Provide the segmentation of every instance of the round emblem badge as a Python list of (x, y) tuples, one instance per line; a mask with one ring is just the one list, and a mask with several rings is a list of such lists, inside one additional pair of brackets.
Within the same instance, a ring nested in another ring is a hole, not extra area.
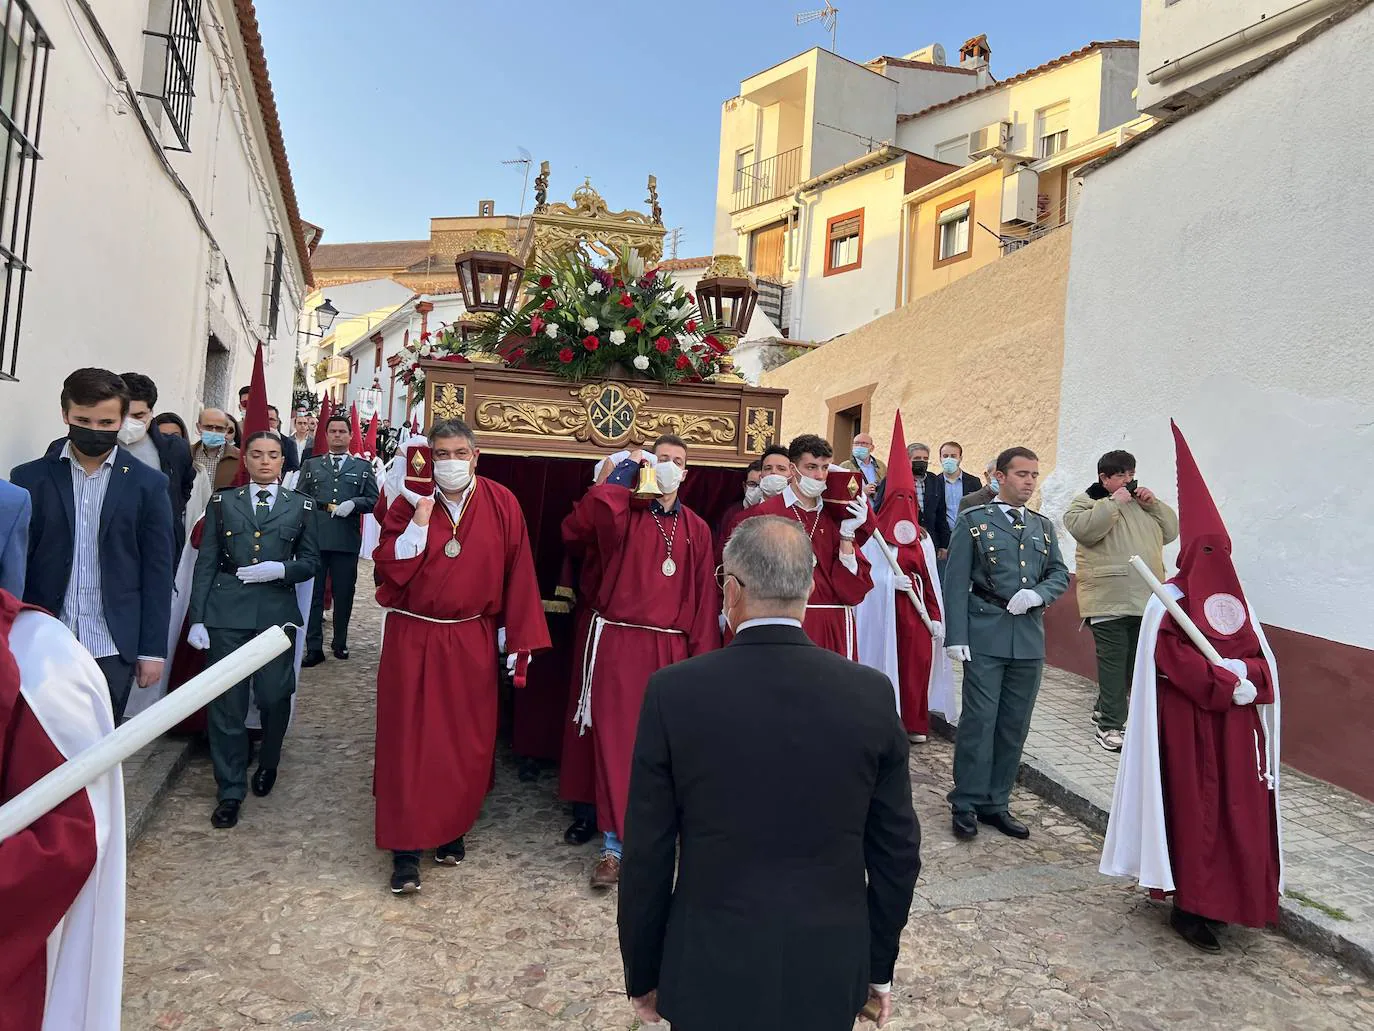
[(917, 531), (915, 525), (909, 520), (900, 520), (895, 525), (893, 529), (893, 535), (897, 543), (901, 545), (909, 545), (913, 543), (917, 540)]
[(1219, 593), (1209, 596), (1205, 601), (1203, 607), (1204, 617), (1213, 630), (1221, 635), (1228, 636), (1237, 632), (1245, 623), (1247, 616), (1245, 605), (1241, 600), (1230, 594)]

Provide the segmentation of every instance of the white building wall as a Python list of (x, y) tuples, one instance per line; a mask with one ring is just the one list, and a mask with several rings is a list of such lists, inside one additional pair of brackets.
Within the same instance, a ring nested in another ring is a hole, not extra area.
[(1058, 467), (1043, 488), (1046, 508), (1056, 517), (1095, 476), (1095, 461), (1106, 450), (1125, 447), (1138, 457), (1140, 481), (1176, 501), (1170, 416), (1187, 436), (1232, 535), (1237, 566), (1262, 621), (1364, 648), (1374, 647), (1374, 552), (1360, 545), (1369, 524), (1364, 472), (1374, 440), (1374, 313), (1369, 304), (1374, 258), (1368, 239), (1368, 171), (1374, 151), (1368, 143), (1330, 147), (1370, 119), (1374, 82), (1374, 8), (1369, 6), (1226, 95), (1089, 175), (1075, 223), (1066, 315)]
[(970, 92), (982, 85), (978, 74), (956, 71), (939, 71), (888, 65), (885, 74), (897, 83), (896, 109), (898, 113), (912, 113)]
[[(160, 388), (159, 410), (176, 411), (191, 423), (203, 402), (235, 405), (237, 388), (248, 382), (261, 325), (263, 266), (269, 228), (284, 235), (286, 248), (277, 337), (265, 351), (269, 399), (284, 410), (290, 406), (298, 312), (303, 296), (304, 280), (275, 180), (231, 3), (210, 0), (204, 6), (191, 121), (191, 153), (162, 152), (190, 193), (222, 249), (218, 258), (122, 95), (109, 85), (119, 79), (80, 10), (60, 0), (33, 0), (33, 10), (52, 40), (35, 199), (16, 383), (0, 383), (4, 431), (0, 436), (0, 472), (35, 456), (64, 431), (58, 402), (62, 379), (75, 368), (90, 365), (149, 374)], [(99, 22), (135, 87), (141, 82), (148, 3), (99, 4)], [(207, 340), (213, 332), (228, 349), (207, 372)], [(224, 75), (244, 84), (242, 97), (223, 85)]]
[[(345, 356), (357, 365), (346, 387), (345, 404), (351, 404), (358, 400), (360, 391), (370, 388), (376, 379), (383, 392), (380, 408), (383, 419), (389, 416), (394, 425), (402, 420), (407, 412), (407, 388), (398, 380), (393, 383), (388, 360), (403, 351), (408, 344), (418, 344), (425, 323), (432, 334), (461, 318), (465, 310), (461, 294), (424, 295), (409, 302), (370, 332), (365, 334), (345, 352)], [(415, 306), (422, 301), (429, 301), (434, 307), (424, 324)], [(377, 362), (375, 343), (372, 339), (379, 331), (383, 338), (381, 361)]]
[(896, 129), (897, 87), (893, 80), (824, 51), (817, 51), (815, 72), (810, 81), (811, 94), (809, 123), (806, 128), (807, 149), (803, 178), (822, 174), (870, 151), (869, 138), (876, 143), (891, 141)]

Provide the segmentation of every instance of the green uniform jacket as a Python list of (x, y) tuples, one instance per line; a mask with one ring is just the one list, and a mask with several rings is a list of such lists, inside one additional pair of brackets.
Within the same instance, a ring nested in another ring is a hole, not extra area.
[(1004, 659), (1044, 659), (1043, 604), (1018, 617), (970, 592), (975, 583), (1006, 601), (1025, 587), (1036, 591), (1048, 606), (1067, 590), (1069, 578), (1050, 520), (1026, 508), (1025, 527), (1016, 532), (1000, 508), (994, 503), (962, 511), (953, 528), (944, 585), (946, 624), (946, 646), (967, 645), (973, 653)]
[[(200, 547), (194, 571), (189, 612), (190, 623), (203, 623), (209, 628), (259, 630), (275, 625), (303, 623), (294, 585), (315, 577), (319, 563), (313, 502), (295, 492), (279, 487), (275, 503), (261, 525), (256, 521), (251, 485), (215, 493), (207, 508)], [(236, 577), (236, 569), (270, 560), (284, 563), (285, 579), (247, 585)]]
[[(295, 490), (315, 500), (319, 551), (359, 553), (362, 542), (361, 519), (372, 512), (378, 500), (379, 492), (371, 462), (347, 456), (337, 476), (328, 457), (322, 456), (312, 458), (304, 463)], [(332, 515), (332, 507), (349, 500), (355, 501), (353, 510), (347, 517), (337, 518)]]

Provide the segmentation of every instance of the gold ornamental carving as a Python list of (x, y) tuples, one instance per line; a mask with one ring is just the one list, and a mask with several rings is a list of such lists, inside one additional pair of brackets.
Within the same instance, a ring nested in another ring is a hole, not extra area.
[(617, 382), (590, 383), (574, 393), (585, 407), (586, 426), (577, 439), (584, 440), (590, 439), (599, 444), (618, 445), (629, 439), (640, 416), (640, 409), (648, 400), (648, 396), (643, 390)]
[(665, 433), (671, 433), (680, 437), (689, 444), (708, 445), (732, 445), (736, 439), (736, 419), (724, 413), (660, 410), (640, 414), (638, 424), (646, 439)]
[(587, 178), (572, 194), (572, 203), (547, 203), (548, 168), (544, 163), (536, 184), (536, 207), (532, 217), (534, 254), (542, 258), (551, 258), (577, 251), (611, 258), (626, 248), (633, 248), (649, 263), (661, 261), (666, 228), (661, 224), (661, 209), (658, 204), (656, 179), (650, 176), (650, 213), (629, 210), (613, 211)]
[(429, 409), (435, 421), (443, 419), (464, 419), (466, 410), (466, 386), (449, 383), (431, 384)]
[(476, 410), (476, 429), (517, 434), (545, 435), (586, 439), (578, 434), (586, 427), (587, 415), (585, 407), (531, 399), (506, 398), (481, 401)]
[(747, 407), (746, 412), (746, 442), (748, 452), (758, 454), (777, 441), (776, 412), (771, 409), (762, 407)]

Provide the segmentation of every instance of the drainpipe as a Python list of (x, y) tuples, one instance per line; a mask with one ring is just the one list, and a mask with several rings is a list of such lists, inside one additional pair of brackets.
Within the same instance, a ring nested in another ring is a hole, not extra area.
[(1304, 21), (1317, 19), (1326, 12), (1344, 4), (1349, 0), (1303, 0), (1295, 5), (1174, 60), (1170, 61), (1147, 73), (1147, 82), (1157, 84), (1180, 76), (1294, 26)]
[(802, 220), (802, 227), (799, 240), (800, 258), (796, 291), (792, 301), (793, 323), (798, 327), (799, 337), (803, 317), (805, 289), (809, 259), (809, 242), (811, 231), (811, 201), (803, 201), (803, 194), (810, 192), (804, 184), (794, 192), (792, 201)]

